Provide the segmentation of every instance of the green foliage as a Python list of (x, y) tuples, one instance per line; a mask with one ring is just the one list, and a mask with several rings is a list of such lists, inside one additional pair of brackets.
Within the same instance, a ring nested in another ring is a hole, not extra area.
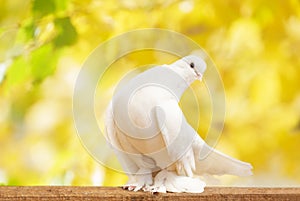
[(31, 53), (29, 56), (25, 57), (26, 56), (21, 56), (15, 59), (15, 60), (8, 70), (6, 74), (7, 74), (6, 81), (6, 86), (7, 90), (16, 85), (26, 84), (29, 80), (33, 83), (39, 82), (48, 76), (53, 74), (55, 72), (57, 61), (57, 52), (54, 51), (51, 44), (49, 44), (39, 48)]
[(31, 72), (33, 76), (34, 81), (38, 81), (37, 82), (41, 81), (48, 76), (53, 74), (55, 72), (57, 60), (57, 52), (54, 51), (51, 44), (48, 44), (32, 52), (31, 57), (31, 62), (30, 60), (31, 66)]
[(34, 34), (36, 27), (36, 25), (34, 21), (32, 20), (28, 20), (24, 22), (24, 26), (19, 29), (18, 33), (19, 37), (18, 35), (18, 40), (25, 42), (29, 41), (34, 39)]
[(6, 83), (7, 86), (5, 87), (9, 88), (14, 85), (17, 85), (24, 84), (25, 81), (28, 80), (28, 79), (30, 75), (30, 71), (29, 66), (24, 57), (20, 57), (16, 59), (15, 59), (14, 63), (11, 65), (7, 72)]
[(57, 31), (57, 34), (54, 40), (54, 45), (58, 48), (71, 45), (75, 43), (77, 39), (77, 33), (75, 28), (72, 24), (69, 17), (64, 17), (66, 18), (59, 18), (55, 20), (55, 27)]
[(56, 5), (54, 0), (46, 0), (48, 1), (40, 0), (33, 0), (32, 10), (33, 12), (34, 17), (38, 19), (47, 15), (50, 14), (54, 13), (56, 9)]

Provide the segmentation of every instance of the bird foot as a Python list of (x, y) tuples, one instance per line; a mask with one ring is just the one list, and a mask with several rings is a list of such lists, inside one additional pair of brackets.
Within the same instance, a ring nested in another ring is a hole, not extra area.
[(130, 180), (127, 184), (123, 186), (123, 189), (131, 191), (135, 191), (135, 192), (145, 188), (149, 188), (149, 186), (153, 184), (152, 174), (139, 174), (141, 175), (136, 175), (130, 179)]
[(135, 192), (138, 191), (143, 188), (143, 185), (136, 183), (132, 184), (127, 184), (123, 186), (123, 188), (124, 190), (135, 191)]

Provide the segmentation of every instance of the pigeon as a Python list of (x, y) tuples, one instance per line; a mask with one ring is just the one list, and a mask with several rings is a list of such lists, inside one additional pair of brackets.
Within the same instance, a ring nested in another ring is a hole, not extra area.
[(168, 65), (166, 64), (151, 68), (139, 74), (118, 89), (114, 94), (106, 110), (105, 117), (105, 123), (106, 139), (116, 155), (124, 171), (128, 177), (128, 182), (123, 187), (125, 190), (136, 191), (142, 190), (154, 193), (179, 192), (199, 193), (203, 192), (206, 184), (200, 176), (211, 175), (222, 175), (227, 174), (239, 176), (248, 176), (252, 175), (252, 168), (251, 164), (235, 159), (218, 151), (211, 147), (202, 139), (191, 125), (187, 121), (181, 109), (178, 104), (183, 93), (194, 81), (198, 80), (202, 81), (206, 68), (206, 62), (201, 58), (194, 55), (188, 55)]

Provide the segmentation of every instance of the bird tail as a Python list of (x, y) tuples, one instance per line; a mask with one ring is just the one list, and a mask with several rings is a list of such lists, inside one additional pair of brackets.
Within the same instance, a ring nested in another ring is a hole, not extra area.
[(194, 144), (193, 147), (196, 163), (196, 174), (201, 175), (207, 174), (216, 175), (220, 175), (227, 174), (239, 176), (250, 176), (254, 173), (252, 173), (252, 168), (253, 168), (251, 164), (235, 159), (216, 150), (207, 145), (205, 142), (197, 139)]

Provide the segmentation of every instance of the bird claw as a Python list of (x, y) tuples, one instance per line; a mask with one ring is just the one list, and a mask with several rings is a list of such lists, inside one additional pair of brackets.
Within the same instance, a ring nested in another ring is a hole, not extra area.
[(141, 174), (138, 174), (133, 177), (131, 177), (130, 176), (129, 181), (125, 186), (124, 184), (123, 189), (131, 191), (135, 191), (135, 192), (145, 188), (149, 188), (149, 186), (153, 183), (152, 174), (142, 174), (140, 173), (146, 172), (148, 172), (143, 169), (141, 169), (137, 172)]
[(125, 190), (137, 192), (137, 191), (142, 190), (145, 192), (149, 192), (153, 194), (158, 193), (166, 193), (166, 188), (163, 184), (163, 186), (151, 185), (146, 184), (144, 185), (139, 184), (135, 183), (136, 184), (128, 184), (123, 186), (124, 191)]
[(142, 189), (144, 185), (136, 183), (132, 184), (127, 184), (123, 186), (124, 191), (125, 190), (138, 192), (136, 191), (138, 191)]
[(134, 190), (136, 186), (132, 185), (124, 185), (123, 188), (125, 190), (129, 190), (130, 191)]

